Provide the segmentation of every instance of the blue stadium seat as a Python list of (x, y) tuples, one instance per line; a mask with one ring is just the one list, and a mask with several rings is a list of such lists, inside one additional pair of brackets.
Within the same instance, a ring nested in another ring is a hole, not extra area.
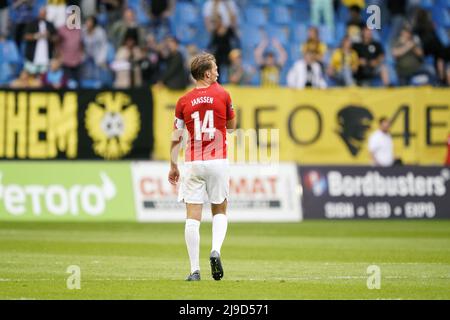
[(115, 53), (115, 49), (112, 43), (108, 42), (107, 49), (107, 53), (106, 60), (108, 65), (112, 63), (114, 61), (116, 52)]
[[(292, 6), (296, 4), (296, 2), (302, 2), (302, 1), (294, 0), (279, 0), (275, 1), (277, 2), (284, 5), (288, 5)], [(304, 2), (310, 2), (308, 1), (303, 1)]]
[(273, 5), (271, 9), (271, 20), (275, 23), (279, 24), (286, 25), (290, 23), (292, 19), (291, 16), (291, 9), (286, 6), (282, 5)]
[(198, 24), (198, 23), (202, 18), (200, 15), (200, 8), (190, 3), (178, 3), (176, 6), (175, 14), (176, 18), (176, 22), (179, 23), (193, 25)]
[(439, 38), (444, 46), (448, 46), (449, 44), (449, 40), (447, 30), (443, 27), (441, 27), (437, 29), (437, 34)]
[(302, 43), (306, 41), (307, 37), (307, 30), (308, 28), (306, 24), (304, 23), (299, 23), (301, 24), (296, 23), (292, 23), (291, 26), (292, 37), (291, 37), (294, 42), (298, 43)]
[(299, 43), (291, 43), (287, 48), (287, 50), (289, 58), (289, 63), (287, 64), (291, 65), (301, 57), (302, 55), (300, 48), (301, 44)]
[(426, 9), (432, 9), (434, 5), (434, 0), (421, 0), (420, 5), (422, 7)]
[(272, 25), (267, 28), (268, 34), (271, 38), (277, 38), (284, 47), (288, 46), (290, 37), (290, 29), (287, 27), (283, 27)]
[(270, 5), (272, 1), (270, 0), (251, 0), (246, 3), (249, 4), (250, 4), (251, 1), (251, 5), (266, 6)]
[(135, 3), (133, 8), (136, 14), (136, 18), (138, 23), (142, 26), (146, 26), (149, 25), (150, 21), (149, 13), (149, 9), (147, 5), (144, 5), (143, 0), (134, 0)]
[(81, 82), (81, 87), (87, 89), (99, 89), (102, 87), (102, 83), (100, 80), (94, 79), (82, 79)]
[(22, 61), (17, 48), (15, 42), (10, 40), (0, 42), (0, 85), (5, 85), (18, 76), (20, 67)]
[(301, 6), (296, 6), (293, 10), (292, 16), (292, 20), (293, 22), (309, 24), (310, 20), (310, 11), (309, 7)]
[(347, 32), (347, 28), (345, 23), (341, 22), (338, 22), (335, 27), (336, 40), (340, 45), (341, 40), (343, 39)]
[(395, 68), (395, 64), (391, 63), (389, 63), (388, 65), (387, 63), (388, 72), (389, 76), (390, 84), (394, 86), (398, 86), (399, 84), (398, 76), (396, 71)]
[(349, 12), (348, 8), (344, 5), (341, 4), (338, 10), (338, 14), (337, 15), (336, 20), (340, 21), (344, 23), (348, 21), (349, 17)]
[(262, 33), (261, 29), (253, 25), (245, 24), (244, 23), (241, 27), (241, 42), (244, 49), (248, 48), (249, 49), (251, 50), (261, 41), (262, 37)]
[(450, 27), (450, 9), (444, 9), (443, 11), (442, 9), (443, 17), (443, 25), (446, 27)]
[(264, 9), (259, 7), (251, 6), (253, 7), (248, 7), (244, 9), (246, 22), (247, 24), (251, 24), (255, 26), (262, 26), (266, 25), (268, 20), (267, 15)]
[(328, 45), (326, 46), (332, 47), (336, 47), (334, 46), (339, 45), (339, 41), (336, 39), (334, 34), (329, 30), (328, 26), (324, 25), (318, 26), (319, 30), (320, 39)]
[(175, 35), (182, 45), (186, 45), (192, 43), (194, 43), (197, 35), (197, 28), (192, 26), (182, 24), (178, 24), (175, 29)]

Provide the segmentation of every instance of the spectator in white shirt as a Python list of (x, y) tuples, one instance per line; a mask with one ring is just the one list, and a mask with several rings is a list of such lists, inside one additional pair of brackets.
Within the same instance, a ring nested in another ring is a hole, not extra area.
[(207, 30), (211, 33), (214, 29), (213, 18), (218, 14), (221, 18), (222, 23), (225, 28), (232, 26), (233, 17), (237, 17), (238, 13), (238, 8), (234, 0), (209, 0), (204, 3), (203, 8), (203, 16)]
[(372, 133), (369, 138), (368, 147), (372, 160), (374, 166), (388, 167), (394, 165), (394, 154), (393, 141), (391, 136), (389, 132), (390, 126), (390, 121), (386, 117), (382, 117), (379, 122), (379, 129)]
[(324, 78), (323, 72), (320, 64), (314, 60), (314, 54), (307, 50), (304, 54), (304, 59), (297, 61), (289, 71), (287, 77), (287, 81), (288, 87), (292, 88), (301, 89), (306, 87), (319, 88), (326, 88), (327, 84)]

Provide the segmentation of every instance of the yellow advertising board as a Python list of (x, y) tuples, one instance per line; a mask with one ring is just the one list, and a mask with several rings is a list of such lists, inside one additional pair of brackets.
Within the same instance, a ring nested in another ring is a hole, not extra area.
[[(430, 88), (389, 88), (385, 89), (341, 88), (322, 90), (315, 89), (297, 90), (286, 88), (249, 88), (228, 86), (238, 118), (239, 129), (279, 129), (279, 160), (284, 161), (295, 161), (302, 164), (370, 164), (370, 157), (367, 147), (368, 136), (378, 127), (378, 120), (384, 116), (392, 120), (391, 132), (394, 140), (396, 157), (408, 164), (442, 164), (445, 158), (447, 147), (447, 137), (450, 131), (450, 90)], [(169, 156), (170, 141), (174, 118), (174, 108), (178, 99), (184, 92), (159, 89), (153, 91), (154, 100), (155, 136), (154, 159), (167, 160)]]

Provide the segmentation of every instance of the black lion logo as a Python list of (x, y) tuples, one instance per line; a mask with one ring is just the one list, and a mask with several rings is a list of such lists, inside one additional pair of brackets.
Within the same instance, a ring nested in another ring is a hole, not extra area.
[(357, 155), (361, 149), (366, 137), (366, 133), (370, 128), (374, 118), (371, 112), (367, 109), (363, 107), (350, 105), (340, 110), (337, 115), (337, 119), (339, 127), (337, 133), (342, 139), (353, 156)]

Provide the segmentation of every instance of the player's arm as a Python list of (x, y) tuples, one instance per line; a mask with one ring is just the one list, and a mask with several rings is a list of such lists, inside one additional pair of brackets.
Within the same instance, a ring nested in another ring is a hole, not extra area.
[(176, 185), (179, 180), (180, 172), (179, 174), (178, 163), (178, 159), (182, 138), (182, 130), (178, 129), (174, 129), (172, 133), (172, 138), (170, 150), (170, 169), (168, 179), (171, 184)]
[(227, 114), (226, 112), (227, 118), (226, 127), (228, 132), (230, 133), (234, 131), (236, 129), (237, 125), (236, 114), (235, 114), (233, 106), (230, 95), (227, 93), (226, 103), (227, 109)]
[(174, 130), (172, 132), (170, 152), (170, 169), (168, 177), (169, 182), (174, 185), (179, 181), (180, 174), (178, 167), (178, 161), (179, 151), (181, 146), (183, 131), (185, 124), (183, 118), (183, 109), (182, 104), (180, 99), (177, 104), (175, 114)]
[(231, 133), (232, 132), (236, 129), (237, 125), (236, 115), (235, 117), (229, 120), (227, 120), (226, 127), (227, 127), (227, 131)]

